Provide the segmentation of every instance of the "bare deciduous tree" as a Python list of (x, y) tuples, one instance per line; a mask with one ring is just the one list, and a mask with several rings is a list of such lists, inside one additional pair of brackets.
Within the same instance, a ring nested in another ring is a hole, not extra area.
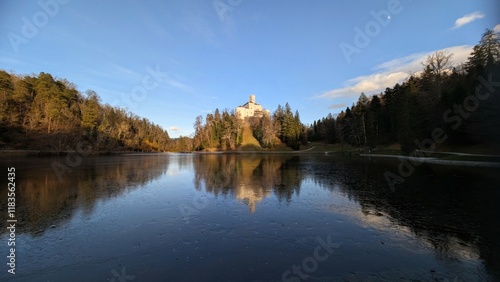
[(451, 69), (451, 68), (453, 64), (451, 59), (453, 55), (447, 50), (440, 50), (432, 54), (427, 57), (425, 63), (423, 63), (424, 68), (425, 67), (429, 66), (430, 69), (433, 73), (434, 74), (438, 76), (442, 75), (444, 71)]
[(423, 66), (430, 71), (433, 76), (434, 80), (434, 85), (436, 92), (436, 98), (438, 101), (441, 97), (441, 85), (443, 80), (443, 76), (445, 75), (447, 71), (451, 71), (453, 64), (451, 59), (453, 55), (447, 50), (440, 50), (432, 54), (427, 57), (425, 63), (422, 63)]

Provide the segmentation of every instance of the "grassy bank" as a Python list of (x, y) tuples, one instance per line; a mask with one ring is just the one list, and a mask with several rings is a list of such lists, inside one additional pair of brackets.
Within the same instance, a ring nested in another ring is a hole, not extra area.
[[(466, 161), (489, 162), (500, 162), (500, 155), (496, 154), (497, 150), (497, 146), (479, 145), (474, 146), (443, 146), (432, 151), (419, 150), (412, 152), (411, 156), (431, 158), (449, 161)], [(399, 144), (395, 144), (385, 147), (380, 147), (363, 154), (365, 156), (376, 157), (376, 155), (383, 156), (408, 156), (399, 149)]]

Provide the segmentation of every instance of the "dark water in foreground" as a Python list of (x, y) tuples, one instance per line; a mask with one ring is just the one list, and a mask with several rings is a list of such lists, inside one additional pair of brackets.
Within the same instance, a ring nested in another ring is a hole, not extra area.
[[(437, 165), (421, 166), (392, 192), (383, 175), (388, 170), (397, 173), (398, 160), (376, 161), (319, 155), (161, 155), (86, 157), (82, 164), (57, 176), (52, 166), (55, 162), (66, 163), (65, 158), (13, 158), (0, 160), (4, 173), (0, 177), (0, 228), (0, 281), (318, 281), (498, 281), (500, 274), (500, 169), (462, 169)], [(8, 274), (7, 185), (7, 167), (16, 167), (16, 275)]]

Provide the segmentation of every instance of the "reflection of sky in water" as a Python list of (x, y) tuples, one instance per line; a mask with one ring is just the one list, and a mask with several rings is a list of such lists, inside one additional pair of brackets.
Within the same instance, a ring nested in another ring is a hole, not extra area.
[[(127, 272), (145, 281), (152, 281), (160, 277), (188, 281), (194, 279), (205, 281), (199, 272), (214, 273), (230, 279), (277, 281), (283, 272), (312, 254), (319, 238), (331, 237), (340, 246), (337, 253), (321, 264), (313, 277), (326, 277), (356, 281), (405, 278), (423, 280), (460, 278), (466, 280), (480, 280), (486, 276), (479, 249), (474, 243), (462, 240), (444, 229), (439, 231), (414, 230), (380, 207), (370, 206), (366, 199), (352, 192), (352, 188), (342, 182), (343, 176), (347, 179), (359, 176), (339, 165), (334, 176), (319, 163), (288, 157), (267, 156), (247, 158), (243, 156), (221, 156), (171, 155), (160, 157), (112, 157), (103, 162), (92, 162), (63, 182), (51, 182), (46, 170), (31, 175), (34, 180), (49, 179), (49, 183), (59, 186), (41, 199), (59, 207), (44, 210), (43, 217), (54, 218), (47, 224), (30, 216), (28, 231), (41, 229), (36, 232), (18, 232), (20, 281), (29, 281), (33, 277), (53, 281), (76, 274), (84, 281), (91, 279), (111, 279), (110, 270), (126, 266)], [(68, 190), (72, 193), (59, 199), (55, 193)], [(34, 213), (38, 210), (35, 205), (24, 210)], [(23, 198), (29, 194), (20, 194), (19, 204), (23, 206)], [(37, 203), (37, 199), (28, 198), (30, 204)], [(381, 193), (369, 196), (382, 199)], [(63, 221), (57, 214), (67, 214)], [(3, 233), (0, 239), (4, 242), (7, 234)], [(68, 205), (69, 212), (60, 205)]]
[[(416, 236), (409, 227), (400, 224), (389, 215), (381, 212), (375, 209), (364, 208), (362, 209), (356, 201), (340, 196), (337, 194), (333, 197), (337, 199), (334, 204), (328, 205), (328, 209), (337, 214), (342, 214), (348, 216), (349, 220), (365, 228), (375, 229), (381, 231), (392, 239), (401, 242), (400, 247), (405, 247), (405, 243), (412, 240), (416, 244), (429, 248), (433, 248), (432, 244), (426, 240), (430, 239), (424, 234), (418, 234), (421, 236)], [(448, 247), (446, 251), (445, 256), (450, 258), (463, 260), (478, 261), (480, 258), (479, 250), (471, 244), (453, 236), (449, 236), (443, 239)]]

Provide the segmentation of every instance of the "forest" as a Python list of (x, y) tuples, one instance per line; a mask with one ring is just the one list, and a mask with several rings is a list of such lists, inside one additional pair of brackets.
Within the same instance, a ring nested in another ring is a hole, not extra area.
[(409, 153), (416, 149), (428, 149), (429, 145), (425, 146), (423, 140), (434, 140), (435, 145), (442, 144), (459, 147), (475, 145), (481, 145), (498, 153), (500, 141), (500, 41), (499, 36), (490, 30), (486, 30), (479, 43), (475, 46), (466, 63), (455, 66), (453, 62), (453, 55), (445, 51), (439, 51), (427, 57), (423, 65), (423, 70), (412, 75), (402, 83), (387, 89), (382, 93), (368, 97), (362, 92), (357, 102), (343, 111), (335, 117), (331, 114), (314, 122), (307, 130), (308, 141), (324, 141), (330, 143), (346, 143), (359, 148), (372, 149), (379, 145), (399, 143), (404, 153)]
[(487, 28), (465, 64), (453, 65), (453, 54), (446, 51), (439, 51), (429, 56), (422, 64), (422, 70), (411, 75), (403, 82), (387, 88), (380, 94), (368, 96), (361, 92), (356, 103), (335, 115), (330, 114), (308, 125), (301, 123), (299, 111), (293, 111), (288, 103), (283, 106), (279, 105), (272, 114), (244, 121), (237, 118), (234, 110), (216, 110), (208, 115), (195, 117), (193, 136), (172, 139), (162, 127), (123, 109), (102, 103), (97, 93), (88, 89), (84, 95), (77, 90), (75, 85), (64, 79), (56, 79), (46, 73), (22, 76), (0, 71), (0, 149), (27, 149), (53, 151), (70, 151), (78, 141), (88, 141), (94, 151), (180, 151), (235, 150), (242, 146), (245, 130), (249, 130), (262, 149), (270, 149), (287, 147), (297, 151), (303, 145), (313, 142), (348, 145), (365, 151), (393, 144), (399, 144), (402, 152), (409, 153), (416, 149), (429, 149), (429, 143), (424, 140), (433, 140), (433, 145), (463, 146), (480, 145), (493, 150), (499, 150), (500, 138), (500, 97), (498, 89), (500, 85), (500, 40), (498, 35)]
[(90, 90), (83, 94), (78, 91), (75, 85), (65, 79), (55, 79), (49, 74), (43, 72), (36, 76), (22, 76), (11, 74), (0, 70), (0, 148), (7, 149), (24, 149), (61, 152), (75, 150), (74, 145), (85, 141), (91, 147), (92, 151), (164, 151), (170, 149), (170, 138), (165, 130), (149, 121), (123, 109), (110, 106), (101, 102), (96, 92)]

